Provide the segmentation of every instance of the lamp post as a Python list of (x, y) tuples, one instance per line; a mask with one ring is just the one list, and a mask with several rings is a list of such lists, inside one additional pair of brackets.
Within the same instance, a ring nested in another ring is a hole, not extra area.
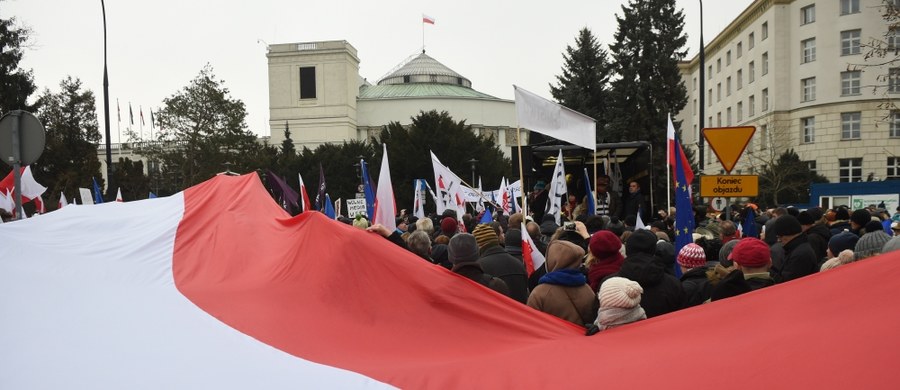
[(365, 156), (359, 155), (357, 157), (357, 163), (353, 165), (356, 168), (356, 172), (359, 180), (357, 188), (357, 198), (364, 198), (364, 190), (365, 192), (364, 184), (362, 178), (363, 178), (362, 171), (362, 162)]
[(475, 185), (475, 172), (476, 164), (478, 160), (474, 158), (471, 159), (467, 161), (471, 164), (471, 166), (472, 180), (470, 184), (473, 186)]
[(705, 84), (705, 52), (703, 34), (703, 19), (702, 0), (698, 0), (700, 4), (700, 29), (699, 68), (699, 86), (700, 90), (699, 103), (699, 120), (698, 124), (699, 128), (698, 137), (699, 135), (698, 144), (699, 159), (698, 159), (700, 174), (702, 174), (705, 168), (704, 157), (705, 141), (702, 133), (705, 123), (705, 97), (706, 93)]
[(107, 193), (110, 193), (113, 187), (112, 184), (113, 179), (112, 175), (111, 138), (110, 124), (108, 86), (109, 88), (107, 65), (107, 34), (105, 10), (105, 1), (101, 0), (101, 4), (103, 19), (103, 43), (104, 47), (103, 54), (103, 83), (104, 105), (104, 110), (105, 136), (107, 180)]

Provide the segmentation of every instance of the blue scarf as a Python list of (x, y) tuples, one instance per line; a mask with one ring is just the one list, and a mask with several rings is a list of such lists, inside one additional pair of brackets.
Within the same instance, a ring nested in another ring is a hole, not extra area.
[(587, 280), (583, 273), (576, 269), (564, 269), (551, 272), (546, 274), (539, 279), (539, 284), (547, 283), (556, 285), (571, 286), (579, 286), (587, 284)]

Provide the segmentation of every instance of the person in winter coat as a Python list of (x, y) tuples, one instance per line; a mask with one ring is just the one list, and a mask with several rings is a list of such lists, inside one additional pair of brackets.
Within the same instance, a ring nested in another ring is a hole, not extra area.
[(504, 281), (509, 288), (510, 292), (509, 297), (522, 303), (526, 303), (528, 295), (527, 273), (523, 262), (508, 254), (499, 244), (499, 238), (493, 228), (486, 224), (478, 224), (473, 231), (479, 250), (480, 256), (478, 260), (485, 272)]
[(707, 260), (704, 249), (700, 246), (694, 243), (690, 243), (682, 248), (678, 254), (676, 260), (683, 274), (680, 279), (684, 292), (684, 296), (683, 307), (687, 308), (701, 304), (708, 300), (712, 291), (712, 287), (707, 276)]
[(783, 215), (776, 220), (772, 227), (772, 231), (782, 245), (785, 254), (784, 260), (773, 264), (770, 272), (776, 283), (788, 281), (818, 272), (819, 263), (816, 256), (805, 235), (802, 234), (802, 227), (796, 218), (790, 215)]
[(817, 264), (821, 264), (826, 259), (828, 243), (831, 237), (831, 232), (823, 223), (819, 222), (821, 218), (820, 212), (816, 209), (811, 209), (800, 212), (797, 218), (799, 223), (801, 224), (802, 230), (814, 252), (816, 254)]
[(585, 252), (581, 247), (570, 242), (562, 240), (551, 241), (547, 249), (547, 257), (546, 262), (548, 273), (540, 278), (540, 284), (534, 288), (527, 301), (527, 305), (538, 310), (582, 326), (593, 322), (597, 313), (597, 299), (588, 284), (586, 278), (579, 268), (582, 263)]
[(640, 229), (632, 234), (625, 243), (626, 257), (622, 266), (617, 276), (623, 277), (634, 281), (640, 284), (644, 291), (641, 304), (649, 318), (678, 310), (682, 307), (683, 289), (679, 280), (665, 272), (665, 266), (655, 257), (657, 239), (656, 235), (647, 230)]
[(477, 243), (473, 235), (466, 233), (460, 233), (455, 235), (450, 240), (448, 247), (448, 258), (453, 265), (451, 271), (472, 280), (506, 296), (510, 295), (509, 289), (505, 282), (498, 278), (485, 273), (478, 261), (478, 248)]
[(642, 320), (647, 318), (644, 310), (640, 305), (643, 290), (638, 283), (621, 277), (612, 277), (605, 281), (600, 288), (598, 295), (599, 307), (597, 318), (592, 326), (587, 330), (586, 335), (590, 336), (598, 332)]
[(624, 261), (624, 257), (620, 252), (622, 245), (621, 241), (616, 235), (609, 231), (602, 230), (593, 234), (589, 241), (589, 247), (590, 251), (586, 265), (588, 272), (588, 276), (589, 284), (593, 291), (598, 291), (603, 279), (610, 275), (618, 273)]

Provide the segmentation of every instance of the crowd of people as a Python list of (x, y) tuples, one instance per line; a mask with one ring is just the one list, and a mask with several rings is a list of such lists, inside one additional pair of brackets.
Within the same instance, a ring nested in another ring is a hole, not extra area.
[[(371, 226), (364, 217), (340, 218), (343, 222), (377, 233), (435, 266), (443, 267), (523, 304), (586, 328), (588, 335), (643, 319), (731, 297), (824, 271), (900, 248), (900, 207), (895, 214), (873, 207), (855, 210), (845, 208), (800, 210), (793, 208), (758, 209), (752, 204), (732, 208), (730, 219), (723, 213), (709, 213), (705, 207), (694, 207), (695, 228), (691, 242), (676, 253), (674, 245), (674, 210), (663, 211), (643, 229), (635, 229), (633, 218), (620, 219), (612, 212), (623, 205), (600, 193), (595, 212), (592, 216), (576, 198), (562, 215), (563, 224), (557, 225), (554, 215), (531, 215), (494, 213), (490, 223), (479, 223), (484, 215), (468, 214), (458, 216), (452, 211), (422, 219), (402, 213), (394, 232), (378, 224)], [(521, 227), (524, 222), (527, 233), (547, 262), (529, 275), (523, 256)], [(745, 235), (740, 227), (740, 219), (749, 215), (759, 236)]]

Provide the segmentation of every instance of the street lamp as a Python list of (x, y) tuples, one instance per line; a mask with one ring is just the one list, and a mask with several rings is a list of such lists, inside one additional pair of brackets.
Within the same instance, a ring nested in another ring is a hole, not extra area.
[(474, 186), (475, 184), (475, 172), (476, 164), (478, 161), (477, 159), (473, 158), (467, 161), (471, 164), (472, 180), (471, 185)]
[(104, 0), (101, 0), (101, 4), (103, 19), (103, 42), (104, 46), (103, 57), (104, 65), (103, 78), (104, 110), (105, 131), (107, 180), (107, 193), (109, 194), (113, 188), (112, 183), (112, 168), (111, 145), (111, 138), (109, 107), (108, 86), (109, 88), (107, 65), (107, 35), (105, 9), (105, 4)]
[(699, 97), (699, 120), (698, 124), (699, 128), (698, 135), (699, 168), (701, 175), (705, 169), (704, 160), (705, 141), (702, 133), (705, 123), (705, 97), (706, 93), (705, 84), (705, 52), (703, 34), (703, 19), (702, 0), (698, 0), (700, 4), (700, 30), (699, 67), (700, 65), (699, 74), (699, 86), (700, 90)]
[(363, 177), (362, 172), (362, 163), (365, 156), (359, 155), (357, 157), (357, 163), (353, 165), (355, 166), (359, 182), (358, 181), (357, 194), (363, 194), (365, 190), (364, 185), (362, 178)]

